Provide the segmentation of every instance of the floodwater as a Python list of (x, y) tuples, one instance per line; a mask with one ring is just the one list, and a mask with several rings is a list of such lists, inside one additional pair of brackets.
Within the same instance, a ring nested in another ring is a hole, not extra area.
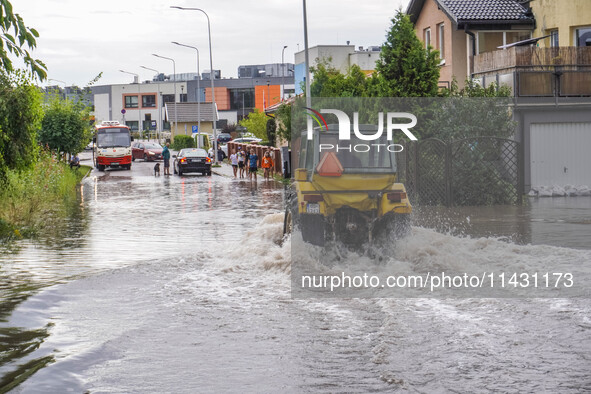
[[(536, 299), (387, 299), (292, 299), (290, 275), (290, 242), (282, 242), (284, 187), (259, 180), (257, 185), (221, 176), (151, 177), (148, 163), (139, 163), (130, 172), (114, 171), (84, 180), (78, 205), (67, 222), (58, 224), (52, 237), (36, 241), (23, 241), (4, 249), (0, 257), (0, 392), (10, 389), (17, 393), (124, 393), (399, 392), (579, 392), (591, 389), (591, 302), (586, 298)], [(400, 259), (444, 266), (499, 255), (506, 265), (542, 258), (569, 259), (591, 264), (591, 198), (532, 199), (526, 207), (418, 209), (410, 236), (400, 246)]]

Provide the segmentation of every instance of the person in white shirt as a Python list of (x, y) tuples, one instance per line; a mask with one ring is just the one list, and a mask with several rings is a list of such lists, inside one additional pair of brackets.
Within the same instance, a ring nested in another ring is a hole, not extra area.
[(230, 155), (230, 159), (233, 171), (234, 176), (235, 178), (237, 177), (238, 163), (238, 156), (236, 152), (234, 152), (234, 153)]

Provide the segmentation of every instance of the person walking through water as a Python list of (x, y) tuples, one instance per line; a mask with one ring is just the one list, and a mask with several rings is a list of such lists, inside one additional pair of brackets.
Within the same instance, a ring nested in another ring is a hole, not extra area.
[(233, 171), (234, 178), (238, 177), (237, 176), (238, 166), (238, 157), (236, 152), (235, 152), (230, 155), (230, 159)]
[(164, 163), (164, 175), (170, 175), (170, 151), (169, 149), (170, 143), (166, 143), (166, 144), (162, 151), (162, 155)]
[(249, 179), (251, 179), (251, 181), (254, 174), (254, 179), (256, 182), (257, 178), (257, 173), (258, 167), (257, 169), (258, 163), (258, 157), (255, 153), (255, 149), (251, 149), (249, 157)]
[(264, 178), (268, 181), (270, 178), (270, 172), (274, 165), (273, 160), (270, 155), (269, 150), (265, 151), (264, 155), (261, 161), (261, 167), (263, 168), (264, 172)]
[(245, 166), (245, 155), (244, 151), (238, 151), (237, 154), (238, 161), (239, 175), (240, 178), (244, 178)]

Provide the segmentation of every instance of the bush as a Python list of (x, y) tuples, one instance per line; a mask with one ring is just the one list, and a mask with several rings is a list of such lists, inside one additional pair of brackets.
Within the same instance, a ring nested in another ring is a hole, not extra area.
[(175, 136), (172, 144), (171, 147), (173, 150), (179, 150), (185, 148), (193, 148), (195, 147), (195, 143), (194, 139), (190, 136), (184, 135), (178, 135), (176, 136)]

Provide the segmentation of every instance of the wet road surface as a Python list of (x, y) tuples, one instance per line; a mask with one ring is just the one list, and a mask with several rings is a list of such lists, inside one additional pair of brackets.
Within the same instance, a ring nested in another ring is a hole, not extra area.
[[(94, 172), (83, 182), (78, 209), (66, 226), (57, 228), (53, 237), (39, 241), (22, 241), (15, 253), (3, 252), (0, 258), (2, 285), (0, 387), (7, 387), (20, 376), (23, 382), (13, 390), (18, 393), (81, 392), (99, 393), (340, 392), (581, 392), (591, 387), (591, 303), (586, 299), (291, 299), (290, 242), (282, 242), (284, 191), (280, 184), (258, 180), (257, 184), (221, 176), (153, 177), (153, 164), (135, 161), (131, 171)], [(497, 239), (509, 231), (521, 236), (526, 243), (536, 240), (532, 227), (519, 220), (502, 220), (528, 227), (530, 235), (512, 227), (474, 226), (474, 222), (497, 222), (500, 216), (458, 211), (441, 220), (455, 228), (463, 231), (437, 231), (415, 226), (409, 238), (399, 245), (396, 259), (417, 265), (461, 266), (502, 255), (500, 264), (508, 266), (545, 257), (591, 262), (591, 254), (580, 241), (570, 248), (539, 245), (519, 245), (519, 238)]]

